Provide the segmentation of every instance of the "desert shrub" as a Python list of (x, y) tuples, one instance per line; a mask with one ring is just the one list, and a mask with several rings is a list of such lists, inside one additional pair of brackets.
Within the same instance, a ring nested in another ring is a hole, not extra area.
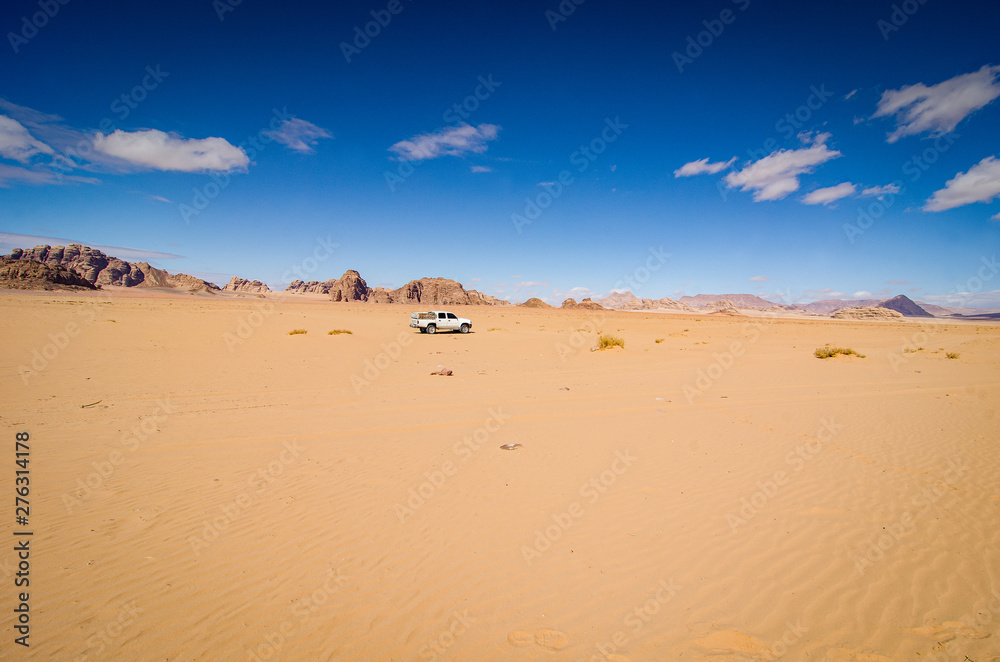
[(303, 329), (294, 329), (287, 334), (289, 335), (307, 334), (307, 330)]
[(959, 353), (955, 352), (949, 352), (945, 354), (948, 359), (958, 359), (960, 355)]
[(662, 338), (657, 338), (659, 339), (655, 339), (655, 343), (657, 343), (658, 344), (663, 342), (665, 340)]
[(830, 358), (839, 354), (848, 355), (855, 355), (861, 358), (865, 358), (865, 355), (859, 354), (854, 350), (849, 348), (833, 347), (816, 348), (814, 355), (818, 358), (823, 359)]
[(597, 349), (601, 350), (616, 346), (625, 347), (625, 343), (624, 340), (618, 337), (602, 333), (598, 339)]
[(328, 332), (328, 335), (351, 334), (352, 334), (352, 331), (344, 329), (335, 329)]

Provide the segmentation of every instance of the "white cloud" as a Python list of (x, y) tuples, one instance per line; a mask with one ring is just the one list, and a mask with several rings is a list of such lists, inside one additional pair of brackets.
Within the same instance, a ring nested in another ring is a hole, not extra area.
[(97, 184), (101, 182), (96, 178), (68, 175), (62, 175), (47, 169), (36, 170), (15, 166), (0, 164), (0, 188), (7, 188), (13, 183), (18, 182), (31, 185), (62, 184), (77, 184), (82, 183)]
[(861, 196), (876, 196), (880, 198), (886, 194), (897, 195), (901, 190), (899, 186), (894, 184), (890, 184), (883, 186), (875, 186), (867, 188), (861, 191)]
[(936, 191), (923, 207), (924, 211), (942, 211), (977, 202), (989, 202), (1000, 195), (1000, 161), (990, 155), (964, 173), (959, 173), (952, 179), (946, 182), (945, 188)]
[(131, 132), (117, 130), (107, 135), (99, 133), (94, 137), (94, 149), (102, 153), (116, 157), (131, 164), (157, 170), (190, 172), (211, 171), (227, 171), (245, 169), (249, 163), (248, 155), (240, 148), (233, 146), (223, 138), (185, 139), (156, 129)]
[(538, 186), (545, 187), (554, 186), (556, 182), (550, 181), (546, 181), (544, 182), (540, 182), (536, 185)]
[(990, 217), (991, 221), (992, 220), (1000, 221), (1000, 213), (998, 213)]
[(799, 138), (813, 143), (810, 147), (792, 150), (780, 150), (747, 165), (741, 170), (729, 173), (724, 180), (729, 188), (739, 187), (742, 191), (753, 190), (755, 201), (778, 200), (799, 189), (799, 176), (811, 172), (818, 166), (834, 158), (841, 156), (841, 152), (827, 148), (825, 141), (830, 137), (830, 133), (821, 133), (813, 138), (807, 135)]
[(315, 147), (319, 139), (334, 137), (330, 132), (310, 122), (297, 118), (292, 118), (283, 121), (277, 130), (267, 133), (271, 138), (295, 151), (306, 154), (315, 153)]
[(802, 200), (803, 203), (812, 205), (821, 204), (827, 205), (841, 199), (855, 194), (856, 190), (856, 186), (850, 182), (844, 182), (834, 186), (817, 189), (804, 196)]
[(493, 172), (492, 168), (485, 166), (475, 165), (471, 167), (471, 172), (476, 173), (486, 173)]
[(985, 65), (978, 71), (954, 77), (930, 87), (920, 83), (884, 92), (877, 105), (877, 109), (872, 118), (896, 115), (897, 129), (888, 135), (887, 141), (891, 143), (902, 137), (927, 132), (938, 135), (953, 131), (960, 122), (972, 113), (990, 103), (1000, 95), (1000, 66)]
[(730, 167), (736, 161), (736, 157), (732, 157), (729, 161), (711, 163), (708, 158), (701, 159), (684, 164), (682, 167), (674, 171), (675, 178), (690, 176), (701, 174), (716, 174)]
[(397, 154), (396, 159), (402, 161), (413, 161), (437, 158), (443, 156), (462, 156), (468, 153), (481, 153), (487, 151), (487, 142), (497, 139), (501, 126), (489, 124), (481, 124), (477, 127), (464, 123), (458, 126), (442, 129), (432, 133), (419, 134), (409, 139), (395, 143), (389, 149)]
[(755, 276), (748, 279), (751, 281), (760, 282), (764, 282), (769, 280), (769, 277), (765, 276)]
[(588, 298), (601, 298), (600, 293), (593, 292), (590, 288), (582, 286), (577, 286), (565, 291), (554, 288), (548, 296), (540, 297), (545, 301), (553, 305), (558, 306), (567, 298), (572, 298), (579, 302), (583, 299)]
[(844, 100), (848, 100), (855, 96), (858, 91), (858, 89), (854, 89), (844, 97)]
[(847, 296), (846, 293), (836, 290), (830, 287), (815, 289), (808, 289), (804, 290), (800, 299), (804, 301), (811, 300), (811, 301), (827, 299), (839, 299)]
[(53, 155), (53, 151), (51, 147), (33, 137), (23, 125), (10, 117), (0, 115), (0, 156), (18, 161), (26, 164), (33, 156), (39, 154)]

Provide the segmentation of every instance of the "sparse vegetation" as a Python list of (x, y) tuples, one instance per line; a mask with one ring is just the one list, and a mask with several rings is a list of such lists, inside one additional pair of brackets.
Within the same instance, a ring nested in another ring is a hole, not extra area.
[(903, 349), (904, 353), (913, 353), (924, 350), (924, 348), (923, 347), (919, 347), (915, 349)]
[(287, 334), (289, 335), (307, 334), (307, 330), (303, 329), (294, 329)]
[(949, 359), (958, 359), (960, 355), (959, 353), (955, 352), (947, 352), (945, 356)]
[(818, 358), (823, 359), (830, 358), (839, 354), (848, 355), (854, 355), (860, 358), (865, 358), (865, 355), (860, 354), (851, 348), (831, 347), (827, 346), (822, 348), (816, 348), (814, 355)]
[(499, 327), (492, 327), (488, 329), (486, 330), (488, 331), (502, 331), (503, 329)]
[(603, 350), (615, 346), (625, 347), (624, 339), (608, 334), (601, 333), (598, 339), (597, 350)]
[(352, 331), (344, 329), (335, 329), (328, 332), (328, 335), (351, 334), (352, 334)]
[(657, 338), (656, 340), (655, 338), (655, 343), (657, 343), (658, 344), (663, 342), (665, 340), (662, 338)]

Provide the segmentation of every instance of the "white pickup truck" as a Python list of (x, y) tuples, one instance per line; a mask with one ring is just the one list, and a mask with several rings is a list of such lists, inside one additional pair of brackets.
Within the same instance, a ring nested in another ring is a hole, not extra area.
[(464, 334), (471, 330), (472, 324), (470, 320), (458, 317), (453, 313), (445, 311), (430, 311), (426, 312), (415, 312), (411, 314), (410, 327), (419, 328), (422, 333), (433, 334), (440, 330), (458, 331)]

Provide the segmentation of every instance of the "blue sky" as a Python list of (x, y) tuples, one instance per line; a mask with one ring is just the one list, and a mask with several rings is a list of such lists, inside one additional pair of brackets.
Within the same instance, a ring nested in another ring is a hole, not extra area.
[[(1000, 97), (1000, 7), (994, 3), (925, 1), (813, 3), (730, 0), (691, 3), (564, 1), (530, 3), (393, 1), (310, 3), (221, 0), (133, 3), (11, 0), (0, 11), (0, 213), (1, 249), (74, 241), (223, 284), (234, 274), (279, 286), (291, 270), (320, 281), (356, 268), (371, 285), (399, 286), (416, 277), (443, 276), (516, 302), (536, 295), (553, 303), (625, 289), (650, 298), (702, 293), (749, 292), (786, 302), (899, 294), (932, 303), (1000, 307), (1000, 280), (992, 260), (1000, 241)], [(313, 262), (322, 241), (337, 243), (329, 258)]]

